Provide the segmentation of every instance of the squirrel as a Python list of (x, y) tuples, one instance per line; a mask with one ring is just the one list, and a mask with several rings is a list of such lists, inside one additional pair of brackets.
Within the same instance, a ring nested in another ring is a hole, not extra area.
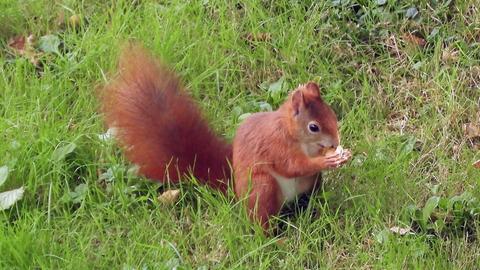
[(175, 183), (188, 174), (192, 175), (202, 183), (226, 193), (232, 174), (234, 191), (237, 199), (244, 199), (251, 219), (258, 222), (266, 232), (270, 226), (270, 218), (279, 213), (284, 203), (292, 200), (298, 195), (312, 191), (317, 184), (317, 176), (324, 170), (337, 168), (348, 161), (352, 155), (349, 150), (324, 154), (327, 149), (336, 149), (340, 143), (336, 114), (322, 98), (317, 83), (311, 82), (298, 86), (276, 111), (254, 113), (241, 123), (233, 139), (233, 145), (216, 135), (208, 125), (196, 103), (183, 87), (178, 76), (154, 57), (138, 44), (129, 44), (120, 54), (118, 74), (103, 87), (101, 93), (101, 107), (107, 126), (116, 128), (115, 137), (124, 150), (128, 160), (139, 166), (139, 174), (151, 179), (163, 182), (169, 181)]

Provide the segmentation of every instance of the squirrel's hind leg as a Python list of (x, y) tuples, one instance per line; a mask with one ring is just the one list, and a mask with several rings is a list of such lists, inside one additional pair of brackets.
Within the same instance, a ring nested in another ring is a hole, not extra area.
[(269, 221), (272, 215), (276, 215), (279, 213), (282, 206), (281, 195), (281, 191), (275, 179), (270, 174), (257, 174), (252, 176), (251, 187), (248, 198), (248, 205), (247, 205), (250, 218), (259, 223), (266, 232), (270, 227)]

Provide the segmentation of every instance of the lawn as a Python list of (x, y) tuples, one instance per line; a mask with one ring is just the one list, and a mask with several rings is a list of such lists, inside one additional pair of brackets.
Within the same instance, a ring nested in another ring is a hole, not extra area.
[[(24, 197), (8, 209), (0, 211), (0, 269), (343, 269), (480, 269), (480, 170), (471, 165), (480, 158), (480, 23), (479, 2), (475, 0), (457, 1), (334, 0), (324, 1), (147, 1), (1, 0), (0, 5), (0, 166), (6, 179), (0, 191), (25, 187)], [(107, 138), (96, 92), (115, 73), (119, 49), (126, 40), (137, 40), (177, 71), (216, 131), (231, 140), (239, 123), (249, 113), (277, 108), (291, 89), (312, 79), (321, 85), (323, 98), (330, 103), (339, 117), (343, 145), (353, 151), (352, 161), (340, 169), (325, 173), (322, 190), (289, 207), (295, 214), (280, 216), (275, 222), (279, 229), (277, 236), (267, 237), (249, 221), (244, 210), (231, 193), (226, 196), (190, 181), (180, 185), (181, 196), (174, 205), (162, 204), (156, 197), (166, 187), (135, 175), (131, 166), (113, 140)], [(407, 229), (407, 233), (394, 232), (396, 227)]]

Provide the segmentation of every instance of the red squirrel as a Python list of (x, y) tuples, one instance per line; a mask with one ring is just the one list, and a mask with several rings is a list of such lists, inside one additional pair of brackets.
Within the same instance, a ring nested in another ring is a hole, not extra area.
[(176, 75), (138, 45), (130, 45), (123, 51), (119, 61), (119, 74), (103, 87), (101, 94), (102, 109), (108, 126), (117, 129), (116, 137), (131, 162), (139, 166), (139, 173), (148, 178), (163, 182), (168, 181), (177, 182), (186, 174), (193, 174), (200, 182), (226, 193), (233, 166), (233, 182), (235, 194), (239, 199), (246, 198), (246, 203), (250, 217), (268, 230), (270, 216), (278, 214), (283, 204), (300, 194), (312, 191), (316, 183), (317, 175), (323, 170), (336, 168), (348, 161), (351, 156), (350, 151), (328, 155), (321, 154), (327, 149), (339, 146), (340, 141), (336, 116), (332, 109), (321, 98), (319, 87), (314, 81), (301, 85), (291, 93), (285, 102), (276, 111), (255, 113), (242, 122), (235, 136), (232, 145), (216, 135), (208, 125), (194, 101), (187, 93)]

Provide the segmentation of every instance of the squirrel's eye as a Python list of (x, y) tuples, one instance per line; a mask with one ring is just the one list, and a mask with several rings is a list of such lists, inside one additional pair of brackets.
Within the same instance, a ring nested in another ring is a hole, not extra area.
[(314, 123), (310, 122), (308, 125), (308, 130), (313, 133), (316, 133), (320, 131), (320, 129), (318, 125)]

